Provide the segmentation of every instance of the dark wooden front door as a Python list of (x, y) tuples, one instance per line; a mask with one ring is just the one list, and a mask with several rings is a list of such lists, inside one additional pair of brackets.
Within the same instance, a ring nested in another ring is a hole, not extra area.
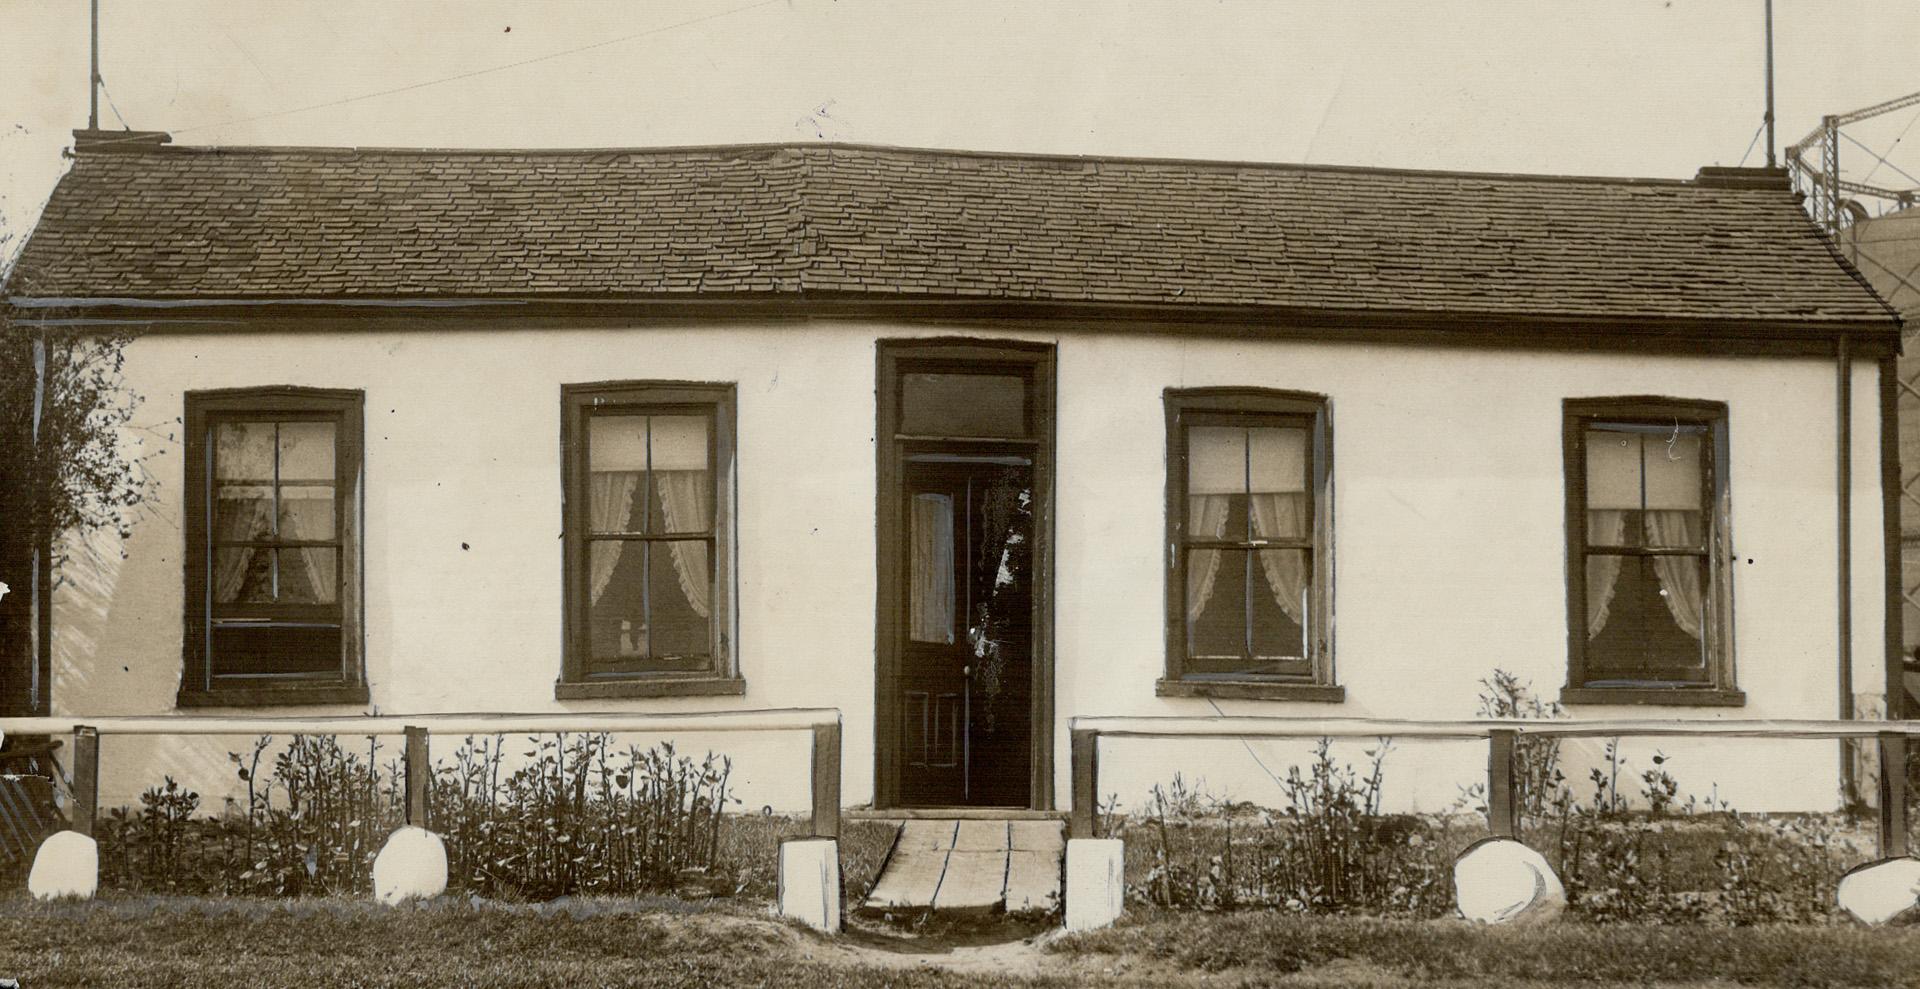
[(878, 419), (875, 802), (880, 808), (965, 806), (1044, 809), (1052, 807), (1051, 522), (1053, 351), (1047, 344), (938, 338), (879, 342), (876, 387)]
[(896, 685), (901, 773), (898, 794), (903, 805), (1025, 806), (1028, 799), (1031, 734), (1033, 522), (1033, 470), (1026, 457), (929, 453), (908, 457), (902, 486), (900, 559), (905, 563), (905, 586), (896, 623), (900, 664)]

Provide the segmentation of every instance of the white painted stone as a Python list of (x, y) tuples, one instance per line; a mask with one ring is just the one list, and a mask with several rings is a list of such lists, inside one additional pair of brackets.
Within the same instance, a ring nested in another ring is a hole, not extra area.
[(1118, 839), (1070, 839), (1066, 848), (1066, 895), (1063, 925), (1068, 932), (1086, 931), (1107, 927), (1117, 920), (1123, 912), (1125, 890), (1124, 873), (1124, 842)]
[(1853, 869), (1840, 879), (1836, 896), (1838, 905), (1857, 920), (1870, 925), (1883, 924), (1920, 904), (1920, 860), (1909, 857), (1883, 860)]
[(1497, 838), (1482, 841), (1468, 848), (1456, 861), (1454, 869), (1457, 908), (1465, 919), (1492, 924), (1543, 922), (1559, 915), (1567, 905), (1564, 887), (1544, 857), (1515, 839)]
[(805, 838), (783, 841), (779, 851), (778, 911), (781, 916), (796, 920), (825, 933), (837, 933), (841, 928), (842, 915), (840, 870), (837, 840), (830, 838)]
[(28, 878), (28, 890), (33, 897), (41, 900), (72, 899), (90, 899), (96, 893), (98, 882), (98, 849), (94, 838), (71, 831), (61, 831), (48, 836), (37, 850)]
[(441, 836), (422, 828), (407, 826), (396, 830), (389, 838), (375, 859), (372, 870), (374, 896), (378, 902), (392, 906), (414, 899), (430, 899), (443, 893), (447, 886), (448, 868), (446, 851)]

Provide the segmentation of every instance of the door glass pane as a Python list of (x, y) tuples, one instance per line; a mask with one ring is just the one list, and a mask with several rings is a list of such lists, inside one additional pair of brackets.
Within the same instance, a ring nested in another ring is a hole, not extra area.
[(650, 650), (653, 657), (690, 657), (711, 655), (711, 614), (713, 587), (711, 577), (710, 544), (703, 540), (676, 540), (645, 544), (647, 555)]
[(280, 423), (278, 431), (279, 461), (279, 478), (282, 482), (319, 481), (332, 482), (335, 477), (335, 423), (322, 421), (291, 421)]
[(589, 542), (587, 583), (589, 636), (594, 659), (640, 658), (647, 655), (647, 625), (645, 617), (645, 543), (605, 540)]
[(1027, 384), (1023, 377), (1007, 375), (942, 373), (909, 373), (902, 377), (902, 431), (912, 435), (1015, 438), (1027, 435)]
[(1305, 641), (1307, 591), (1311, 577), (1308, 552), (1300, 550), (1260, 550), (1253, 554), (1252, 592), (1249, 597), (1252, 656), (1265, 659), (1298, 659), (1306, 656)]
[(335, 538), (335, 511), (334, 488), (330, 485), (303, 485), (299, 486), (284, 486), (279, 489), (279, 535), (281, 539), (296, 540), (330, 540)]
[(914, 641), (952, 645), (954, 639), (955, 592), (954, 517), (953, 501), (949, 495), (935, 493), (921, 493), (914, 496), (910, 503), (908, 568), (909, 572), (909, 636)]

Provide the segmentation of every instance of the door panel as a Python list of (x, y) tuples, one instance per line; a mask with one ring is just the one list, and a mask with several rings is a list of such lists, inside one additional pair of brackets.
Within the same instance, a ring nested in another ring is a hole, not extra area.
[(896, 689), (901, 802), (908, 805), (1025, 806), (1028, 800), (1031, 735), (1033, 491), (1031, 466), (1002, 457), (973, 461), (941, 456), (936, 462), (908, 462), (902, 485), (904, 583), (896, 647), (900, 660)]

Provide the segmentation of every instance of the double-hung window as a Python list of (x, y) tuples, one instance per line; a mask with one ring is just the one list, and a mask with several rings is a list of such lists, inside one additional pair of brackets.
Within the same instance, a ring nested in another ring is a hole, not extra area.
[(366, 696), (360, 648), (360, 554), (359, 511), (363, 404), (361, 392), (295, 388), (189, 392), (185, 397), (187, 579), (184, 670), (179, 703), (191, 706), (363, 702)]
[(586, 697), (743, 692), (732, 662), (731, 581), (733, 386), (670, 382), (580, 385), (563, 388), (567, 639), (559, 697)]
[(1585, 399), (1567, 401), (1564, 419), (1568, 501), (1569, 667), (1567, 701), (1591, 703), (1738, 704), (1742, 697), (1734, 690), (1730, 617), (1726, 412), (1722, 404), (1668, 399)]
[(1168, 435), (1167, 569), (1167, 675), (1158, 688), (1164, 695), (1208, 695), (1337, 701), (1342, 696), (1333, 683), (1331, 648), (1331, 429), (1324, 397), (1259, 389), (1168, 390), (1165, 397)]

